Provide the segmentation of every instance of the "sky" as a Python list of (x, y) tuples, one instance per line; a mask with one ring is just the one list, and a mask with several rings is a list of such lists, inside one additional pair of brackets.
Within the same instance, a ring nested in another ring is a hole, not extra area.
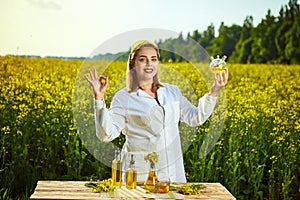
[(288, 4), (288, 0), (211, 0), (207, 1), (199, 0), (0, 0), (0, 55), (4, 56), (9, 54), (18, 55), (59, 56), (83, 57), (90, 56), (97, 49), (100, 53), (126, 51), (134, 39), (138, 40), (143, 34), (148, 35), (146, 39), (155, 40), (176, 37), (180, 32), (185, 36), (188, 32), (192, 33), (195, 29), (202, 33), (212, 23), (215, 27), (216, 32), (222, 22), (228, 26), (235, 24), (242, 25), (246, 17), (251, 15), (254, 19), (255, 27), (266, 15), (269, 8), (273, 16), (278, 16), (281, 7)]

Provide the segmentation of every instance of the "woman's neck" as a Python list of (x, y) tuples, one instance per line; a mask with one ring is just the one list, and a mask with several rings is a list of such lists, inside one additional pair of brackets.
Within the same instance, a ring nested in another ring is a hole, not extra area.
[(152, 90), (153, 84), (154, 83), (148, 83), (144, 84), (140, 84), (139, 87), (140, 89), (145, 90)]
[(156, 96), (156, 90), (153, 90), (153, 83), (143, 83), (145, 84), (140, 84), (139, 88), (144, 91), (151, 96), (151, 97), (156, 98), (157, 94)]

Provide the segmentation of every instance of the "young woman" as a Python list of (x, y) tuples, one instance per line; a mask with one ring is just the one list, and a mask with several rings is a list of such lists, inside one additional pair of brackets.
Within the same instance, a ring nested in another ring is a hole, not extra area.
[[(178, 87), (165, 83), (160, 83), (158, 78), (159, 64), (159, 51), (157, 45), (149, 41), (139, 41), (132, 46), (127, 65), (127, 77), (126, 88), (119, 91), (113, 97), (110, 109), (106, 108), (104, 97), (105, 92), (108, 86), (108, 77), (98, 76), (96, 70), (89, 71), (90, 78), (86, 76), (86, 78), (93, 88), (95, 99), (95, 114), (96, 134), (100, 140), (110, 142), (122, 133), (127, 137), (122, 150), (123, 160), (128, 161), (130, 154), (135, 154), (136, 168), (138, 172), (138, 182), (144, 182), (147, 178), (147, 173), (149, 169), (149, 164), (144, 160), (144, 156), (151, 152), (158, 152), (159, 158), (156, 167), (159, 174), (159, 178), (173, 182), (186, 182), (178, 125), (179, 121), (183, 122), (191, 126), (198, 126), (204, 123), (211, 115), (215, 106), (218, 93), (220, 89), (226, 85), (228, 78), (228, 71), (225, 70), (223, 75), (220, 73), (214, 74), (214, 83), (209, 93), (200, 98), (197, 106), (192, 105), (181, 93)], [(126, 169), (126, 164), (122, 167)]]

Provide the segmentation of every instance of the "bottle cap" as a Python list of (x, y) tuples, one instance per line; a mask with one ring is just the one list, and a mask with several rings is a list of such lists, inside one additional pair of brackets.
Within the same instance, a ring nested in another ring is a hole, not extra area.
[(134, 165), (135, 163), (133, 156), (132, 154), (131, 156), (130, 165)]
[(115, 151), (115, 158), (117, 159), (121, 159), (121, 153), (119, 148), (118, 147)]

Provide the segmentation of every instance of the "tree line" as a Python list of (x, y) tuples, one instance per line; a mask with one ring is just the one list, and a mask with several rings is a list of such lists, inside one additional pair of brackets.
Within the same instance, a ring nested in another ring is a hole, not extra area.
[(172, 39), (168, 39), (164, 41), (159, 40), (158, 44), (160, 48), (171, 49), (176, 49), (179, 55), (166, 51), (162, 51), (161, 54), (164, 61), (181, 61), (185, 60), (180, 55), (189, 53), (189, 58), (193, 58), (195, 52), (192, 45), (188, 46), (191, 39), (192, 39), (198, 43), (207, 51), (209, 55), (227, 55), (230, 62), (241, 63), (272, 63), (295, 64), (300, 64), (300, 18), (299, 5), (297, 0), (290, 0), (288, 5), (282, 6), (277, 17), (272, 15), (270, 9), (268, 10), (267, 14), (255, 28), (253, 24), (253, 16), (247, 16), (242, 26), (234, 24), (230, 26), (226, 26), (223, 21), (218, 30), (218, 37), (215, 36), (215, 27), (213, 24), (209, 25), (205, 31), (201, 32), (196, 30), (191, 33), (188, 33), (185, 39), (181, 33), (178, 38)]
[[(298, 0), (290, 0), (287, 5), (282, 6), (278, 16), (273, 16), (269, 8), (266, 15), (256, 27), (253, 24), (253, 16), (246, 16), (242, 26), (235, 24), (227, 26), (223, 21), (218, 30), (218, 36), (216, 36), (215, 26), (211, 24), (202, 32), (195, 30), (192, 33), (188, 32), (185, 38), (181, 32), (177, 38), (172, 38), (156, 41), (160, 49), (161, 60), (165, 62), (199, 61), (203, 60), (195, 44), (199, 44), (205, 49), (208, 54), (213, 56), (220, 55), (226, 55), (228, 60), (233, 63), (269, 63), (292, 64), (300, 64), (300, 12)], [(108, 53), (94, 56), (93, 59), (123, 60), (127, 60), (129, 52), (130, 51), (114, 54)]]

